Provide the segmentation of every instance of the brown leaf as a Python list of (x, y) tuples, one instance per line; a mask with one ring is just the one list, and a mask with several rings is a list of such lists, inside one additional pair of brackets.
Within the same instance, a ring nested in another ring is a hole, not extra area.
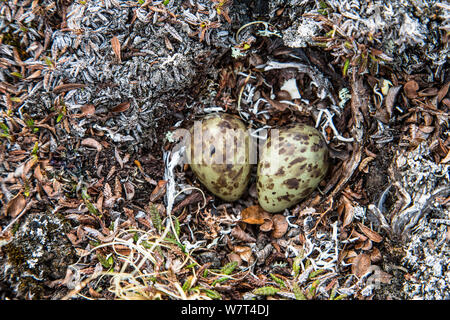
[(22, 179), (25, 180), (27, 175), (32, 168), (38, 161), (39, 160), (35, 157), (30, 158), (25, 164), (23, 168), (22, 175)]
[(440, 103), (444, 98), (447, 94), (450, 86), (450, 81), (449, 81), (440, 89), (438, 93), (437, 98), (438, 103)]
[(450, 108), (450, 99), (448, 98), (444, 98), (442, 101), (442, 103), (446, 105), (446, 106)]
[(131, 225), (137, 225), (135, 218), (134, 212), (133, 210), (126, 207), (124, 207), (123, 210), (125, 214), (128, 218), (128, 222), (129, 221)]
[(114, 53), (116, 56), (120, 64), (121, 62), (121, 46), (119, 41), (117, 37), (115, 36), (113, 36), (111, 40), (112, 50), (113, 48)]
[(69, 83), (67, 84), (62, 84), (57, 86), (53, 89), (53, 93), (56, 94), (82, 88), (86, 87), (86, 85), (85, 84)]
[(104, 204), (103, 202), (104, 207), (109, 208), (111, 208), (116, 200), (112, 193), (112, 189), (108, 182), (104, 186), (103, 192), (104, 198)]
[(114, 107), (111, 111), (116, 113), (123, 112), (129, 109), (130, 105), (130, 102), (128, 101), (124, 101), (126, 102), (123, 102)]
[(377, 272), (373, 275), (376, 277), (375, 281), (379, 281), (382, 283), (386, 284), (390, 284), (391, 280), (393, 277), (392, 275), (388, 273), (383, 271), (384, 270), (381, 270)]
[(152, 192), (150, 196), (150, 202), (153, 202), (159, 199), (165, 194), (166, 190), (166, 188), (167, 180), (159, 180), (156, 187), (155, 188)]
[(261, 225), (265, 222), (264, 217), (264, 213), (265, 211), (258, 205), (253, 205), (242, 210), (241, 215), (241, 221), (245, 223), (252, 224), (256, 224)]
[(367, 173), (367, 165), (376, 158), (369, 156), (365, 158), (360, 162), (359, 168), (358, 166), (359, 171), (363, 171)]
[(352, 273), (359, 278), (366, 274), (371, 264), (370, 256), (366, 253), (362, 253), (357, 256), (353, 262), (351, 269), (352, 269)]
[(371, 250), (373, 246), (373, 242), (369, 239), (367, 239), (363, 244), (361, 248), (363, 251), (367, 251)]
[(425, 126), (421, 125), (417, 128), (424, 133), (428, 134), (433, 132), (435, 128), (434, 126)]
[(447, 154), (440, 162), (441, 164), (445, 164), (450, 161), (450, 149)]
[(173, 51), (174, 49), (172, 44), (169, 39), (165, 36), (164, 38), (166, 47), (169, 51)]
[(261, 226), (260, 224), (260, 231), (265, 232), (267, 232), (273, 230), (273, 222), (271, 217), (266, 217), (265, 219), (264, 217), (264, 222)]
[(93, 115), (95, 112), (95, 106), (91, 104), (86, 104), (81, 107), (81, 114), (75, 114), (71, 116), (75, 118), (80, 118), (86, 116)]
[[(96, 291), (91, 287), (89, 287), (89, 293), (91, 297), (98, 299), (103, 297), (104, 296), (100, 293)], [(122, 254), (127, 255), (126, 253), (122, 253)], [(118, 249), (117, 251), (119, 251)], [(120, 251), (119, 253), (121, 253)]]
[(239, 255), (240, 259), (241, 259), (246, 262), (250, 262), (252, 259), (252, 250), (250, 247), (246, 246), (234, 246), (233, 251), (237, 254)]
[(378, 234), (378, 233), (363, 225), (362, 223), (358, 222), (358, 225), (362, 233), (368, 237), (368, 238), (374, 242), (378, 243), (382, 241), (383, 239), (383, 237)]
[(24, 196), (20, 193), (10, 200), (6, 206), (6, 215), (11, 217), (14, 218), (25, 208), (26, 204), (26, 200)]
[(231, 236), (239, 240), (246, 242), (256, 242), (256, 240), (255, 238), (251, 236), (240, 228), (239, 225), (236, 225), (233, 229), (231, 233)]
[[(180, 211), (187, 206), (198, 203), (204, 199), (201, 193), (199, 192), (193, 192), (193, 193), (189, 195), (184, 199), (177, 204), (173, 209), (173, 212), (176, 213)], [(179, 216), (179, 219), (181, 219), (181, 216)]]
[(98, 226), (98, 221), (92, 216), (88, 214), (81, 214), (71, 213), (73, 214), (69, 214), (65, 215), (65, 218), (73, 220), (77, 222), (78, 223), (85, 225), (90, 225), (96, 227)]
[(94, 148), (99, 152), (103, 149), (103, 147), (99, 142), (92, 138), (84, 138), (86, 139), (82, 140), (81, 145)]
[(134, 185), (130, 182), (128, 181), (124, 183), (124, 189), (127, 201), (128, 200), (132, 200), (135, 194), (135, 190)]
[(44, 178), (44, 177), (41, 171), (40, 165), (37, 165), (34, 170), (34, 177), (40, 182), (42, 182)]
[(414, 80), (409, 80), (404, 86), (404, 90), (406, 95), (409, 99), (413, 99), (417, 97), (418, 96), (417, 92), (419, 88), (419, 87), (418, 83)]
[(349, 237), (350, 238), (352, 239), (356, 237), (358, 238), (358, 241), (365, 241), (369, 238), (364, 235), (359, 233), (354, 229), (352, 229), (352, 230)]
[(237, 262), (237, 264), (239, 267), (242, 263), (242, 260), (239, 254), (238, 254), (234, 252), (231, 253), (227, 255), (229, 261), (232, 262)]
[(438, 89), (434, 87), (429, 87), (431, 88), (426, 88), (418, 92), (418, 94), (421, 98), (422, 97), (434, 96), (438, 94)]
[(115, 147), (114, 150), (115, 157), (121, 168), (123, 168), (123, 162), (121, 157), (118, 151), (117, 147)]
[(263, 97), (267, 100), (270, 105), (277, 110), (281, 111), (285, 111), (288, 107), (289, 109), (289, 105), (280, 102), (275, 100), (270, 99), (270, 97), (262, 91), (261, 93)]
[(26, 78), (26, 80), (30, 80), (38, 78), (41, 76), (41, 72), (43, 71), (39, 70), (36, 70), (38, 71), (33, 72), (31, 75)]
[(42, 185), (43, 190), (44, 190), (49, 197), (53, 197), (55, 195), (55, 191), (53, 189), (50, 185), (50, 184), (47, 183), (47, 184)]
[(395, 102), (397, 96), (401, 88), (401, 86), (396, 86), (390, 88), (386, 97), (385, 102), (386, 110), (390, 118), (392, 115), (393, 109)]
[(373, 248), (370, 254), (370, 258), (373, 263), (377, 263), (382, 261), (382, 257), (381, 253), (379, 249), (375, 247), (376, 248)]
[(272, 237), (276, 238), (277, 239), (282, 237), (286, 232), (288, 228), (288, 224), (286, 220), (286, 217), (280, 214), (277, 214), (272, 217), (273, 224), (273, 228)]
[(345, 211), (343, 219), (343, 225), (342, 227), (344, 228), (349, 225), (350, 225), (353, 220), (354, 214), (354, 208), (351, 202), (346, 196), (342, 197), (344, 204)]
[(119, 176), (116, 176), (115, 178), (114, 193), (114, 197), (118, 199), (121, 198), (122, 198), (122, 184), (120, 182)]

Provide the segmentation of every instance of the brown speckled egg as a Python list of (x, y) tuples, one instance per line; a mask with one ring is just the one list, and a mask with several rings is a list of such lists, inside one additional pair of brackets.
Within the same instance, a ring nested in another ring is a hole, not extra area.
[(188, 160), (192, 170), (204, 186), (215, 195), (227, 201), (234, 201), (241, 197), (245, 190), (249, 181), (251, 165), (249, 159), (250, 139), (246, 127), (242, 121), (230, 115), (221, 113), (209, 115), (200, 120), (196, 121), (190, 130), (191, 142), (188, 146), (187, 150)]
[(262, 148), (258, 165), (257, 172), (258, 179), (257, 184), (257, 190), (259, 203), (263, 209), (269, 212), (278, 212), (290, 207), (306, 197), (316, 188), (327, 172), (328, 166), (328, 148), (321, 134), (314, 128), (310, 126), (302, 124), (297, 124), (286, 128), (282, 128), (277, 130), (273, 129), (270, 136)]

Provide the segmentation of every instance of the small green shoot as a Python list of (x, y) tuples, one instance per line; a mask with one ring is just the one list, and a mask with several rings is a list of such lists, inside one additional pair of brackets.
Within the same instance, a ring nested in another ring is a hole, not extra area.
[(270, 275), (273, 281), (281, 288), (286, 288), (286, 285), (284, 281), (273, 274), (271, 272)]
[(229, 275), (233, 272), (237, 265), (237, 263), (238, 262), (234, 261), (227, 264), (223, 267), (222, 268), (220, 273), (222, 274)]
[(253, 294), (257, 295), (270, 296), (275, 294), (280, 291), (280, 289), (272, 286), (267, 286), (265, 287), (258, 288), (254, 290), (253, 289)]

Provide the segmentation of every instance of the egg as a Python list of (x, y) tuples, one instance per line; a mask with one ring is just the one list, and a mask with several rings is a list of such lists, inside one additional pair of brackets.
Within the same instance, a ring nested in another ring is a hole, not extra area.
[(220, 198), (226, 201), (234, 201), (241, 197), (245, 191), (249, 181), (251, 168), (250, 159), (250, 138), (248, 134), (247, 129), (243, 122), (237, 118), (227, 114), (221, 113), (215, 113), (207, 116), (200, 120), (196, 121), (189, 131), (190, 135), (190, 141), (187, 147), (187, 154), (189, 163), (192, 170), (204, 186), (211, 192)]
[(327, 173), (328, 165), (328, 148), (321, 134), (314, 128), (310, 126), (302, 124), (297, 124), (284, 128), (276, 129), (272, 129), (269, 137), (264, 144), (260, 152), (260, 157), (257, 169), (257, 186), (258, 202), (263, 209), (269, 212), (279, 212), (290, 207), (310, 195)]

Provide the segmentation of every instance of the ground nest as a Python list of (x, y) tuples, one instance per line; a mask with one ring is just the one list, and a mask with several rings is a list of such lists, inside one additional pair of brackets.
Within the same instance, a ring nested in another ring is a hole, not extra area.
[[(450, 160), (448, 46), (450, 7), (436, 0), (423, 3), (400, 1), (213, 1), (29, 1), (6, 1), (1, 11), (0, 34), (0, 114), (0, 188), (0, 298), (6, 299), (371, 299), (449, 299), (450, 274), (448, 249), (450, 234), (448, 164)], [(203, 186), (183, 160), (176, 129), (187, 128), (197, 119), (213, 112), (224, 112), (242, 120), (255, 138), (264, 141), (264, 130), (301, 122), (317, 128), (328, 144), (331, 165), (326, 177), (310, 197), (283, 212), (268, 214), (257, 203), (254, 169), (247, 192), (232, 204), (218, 199)]]

